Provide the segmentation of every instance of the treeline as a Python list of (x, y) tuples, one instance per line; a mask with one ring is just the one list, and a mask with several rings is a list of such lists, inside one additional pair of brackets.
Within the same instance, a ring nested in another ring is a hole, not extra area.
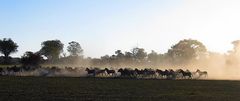
[[(74, 41), (68, 43), (67, 49), (68, 55), (63, 51), (64, 44), (59, 40), (48, 40), (41, 43), (41, 49), (36, 52), (27, 51), (18, 59), (13, 60), (10, 56), (12, 53), (16, 53), (19, 46), (12, 39), (8, 38), (0, 39), (0, 52), (3, 56), (0, 59), (1, 64), (7, 64), (20, 63), (24, 65), (28, 65), (51, 64), (73, 65), (86, 66), (92, 66), (117, 67), (150, 66), (155, 67), (153, 66), (178, 65), (201, 62), (210, 59), (212, 55), (216, 55), (216, 53), (208, 52), (206, 47), (200, 41), (191, 39), (184, 39), (175, 44), (170, 47), (166, 53), (158, 53), (152, 50), (150, 53), (147, 53), (144, 48), (135, 47), (129, 51), (116, 50), (114, 54), (110, 55), (106, 55), (99, 58), (84, 57), (83, 50), (81, 46), (78, 42)], [(238, 58), (240, 41), (238, 40), (233, 42), (234, 49), (227, 54), (227, 58), (226, 63), (230, 64), (234, 64), (234, 62)]]
[(139, 47), (134, 48), (129, 51), (123, 52), (120, 50), (115, 51), (115, 54), (111, 55), (107, 55), (103, 56), (99, 59), (92, 59), (92, 63), (96, 65), (109, 66), (127, 66), (125, 67), (131, 66), (129, 67), (136, 66), (165, 66), (170, 64), (173, 65), (177, 65), (184, 64), (195, 61), (201, 60), (206, 58), (207, 56), (207, 50), (205, 46), (200, 42), (196, 40), (189, 39), (185, 39), (180, 41), (179, 42), (171, 47), (168, 51), (168, 52), (161, 54), (162, 53), (158, 53), (153, 50), (149, 53), (148, 53), (142, 48), (137, 48)]
[(80, 60), (82, 61), (86, 59), (83, 58), (83, 50), (78, 42), (74, 41), (69, 42), (67, 48), (67, 50), (69, 53), (68, 57), (63, 51), (64, 44), (59, 40), (48, 40), (41, 43), (41, 48), (40, 50), (36, 52), (26, 51), (21, 57), (17, 58), (14, 59), (10, 57), (10, 54), (16, 53), (18, 51), (17, 48), (19, 47), (12, 39), (8, 38), (3, 38), (5, 39), (0, 40), (0, 53), (4, 56), (1, 56), (0, 60), (1, 64), (13, 64), (20, 63), (24, 65), (30, 65), (49, 64), (74, 64)]

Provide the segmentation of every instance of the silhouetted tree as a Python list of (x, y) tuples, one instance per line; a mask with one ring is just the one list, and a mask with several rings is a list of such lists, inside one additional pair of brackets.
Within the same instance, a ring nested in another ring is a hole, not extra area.
[(119, 66), (119, 64), (118, 59), (116, 55), (111, 55), (109, 60), (111, 61), (109, 61), (110, 63), (109, 62), (110, 66)]
[(139, 62), (143, 62), (144, 60), (147, 56), (147, 54), (143, 48), (141, 48), (135, 47), (137, 48), (133, 48), (132, 51), (133, 59), (134, 57), (135, 61)]
[(42, 47), (40, 51), (41, 54), (47, 57), (47, 59), (52, 61), (52, 62), (58, 59), (59, 59), (60, 53), (64, 52), (63, 51), (63, 46), (64, 46), (61, 42), (60, 40), (50, 40), (42, 42)]
[(83, 51), (83, 50), (78, 42), (72, 41), (73, 42), (69, 42), (69, 47), (68, 45), (67, 50), (70, 54), (70, 56), (78, 56), (82, 55)]
[(124, 57), (124, 63), (127, 65), (132, 65), (134, 60), (133, 55), (131, 52), (125, 52)]
[(41, 57), (40, 53), (35, 53), (28, 51), (26, 52), (25, 52), (23, 56), (21, 58), (21, 63), (24, 65), (30, 65), (35, 66), (39, 65), (39, 64), (43, 58)]
[(116, 50), (118, 51), (115, 51), (116, 56), (119, 58), (123, 58), (124, 56), (124, 55), (121, 50)]
[(117, 50), (116, 52), (115, 50), (116, 57), (115, 62), (118, 64), (122, 64), (124, 61), (124, 55), (121, 50)]
[(193, 60), (198, 59), (205, 55), (207, 51), (206, 47), (200, 42), (196, 40), (188, 39), (183, 39), (185, 40), (181, 40), (176, 44), (171, 47), (171, 49), (169, 49), (167, 55), (168, 53), (168, 56), (172, 59), (174, 63), (184, 63), (190, 61), (188, 60)]
[(18, 43), (16, 43), (12, 40), (9, 38), (10, 39), (5, 38), (2, 40), (0, 40), (0, 54), (1, 52), (4, 56), (4, 63), (9, 63), (9, 55), (13, 53), (17, 52), (18, 45), (16, 44)]
[(132, 60), (133, 58), (133, 54), (130, 52), (125, 52), (124, 58), (127, 60)]

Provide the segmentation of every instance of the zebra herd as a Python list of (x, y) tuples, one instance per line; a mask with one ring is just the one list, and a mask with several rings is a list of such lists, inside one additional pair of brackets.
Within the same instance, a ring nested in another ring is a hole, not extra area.
[(152, 78), (169, 79), (192, 79), (207, 78), (208, 74), (207, 71), (201, 71), (198, 69), (194, 72), (189, 71), (189, 70), (177, 69), (178, 70), (168, 69), (162, 70), (158, 69), (154, 70), (156, 69), (147, 68), (143, 69), (134, 68), (136, 69), (125, 68), (121, 68), (117, 70), (109, 69), (108, 68), (102, 69), (96, 68), (92, 69), (86, 68), (85, 71), (87, 71), (87, 76), (94, 77), (120, 77), (137, 78)]
[(167, 79), (195, 79), (206, 78), (208, 75), (207, 71), (201, 71), (198, 69), (194, 72), (192, 72), (188, 70), (179, 69), (175, 70), (171, 69), (167, 69), (163, 70), (159, 69), (154, 69), (148, 68), (142, 69), (134, 68), (136, 69), (127, 68), (111, 69), (105, 68), (103, 69), (95, 67), (89, 67), (91, 68), (85, 67), (59, 67), (55, 66), (49, 67), (40, 67), (42, 66), (33, 67), (19, 66), (21, 67), (15, 66), (11, 66), (13, 67), (8, 67), (0, 68), (0, 75), (5, 76), (40, 76), (53, 77), (60, 76), (83, 77), (87, 76), (88, 77), (110, 77), (119, 78), (117, 77), (124, 78), (148, 78)]

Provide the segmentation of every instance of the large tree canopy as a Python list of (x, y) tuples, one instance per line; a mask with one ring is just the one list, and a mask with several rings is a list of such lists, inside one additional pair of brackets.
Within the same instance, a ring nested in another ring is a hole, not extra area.
[(68, 45), (67, 50), (70, 54), (70, 56), (78, 56), (82, 55), (83, 51), (83, 50), (78, 42), (72, 41), (73, 42), (69, 42), (69, 47)]
[(133, 57), (136, 61), (141, 62), (147, 57), (147, 54), (143, 48), (139, 48), (137, 47), (132, 49), (132, 53)]
[(205, 46), (200, 42), (196, 40), (188, 39), (183, 39), (185, 40), (181, 40), (176, 44), (171, 47), (171, 49), (169, 49), (167, 55), (168, 53), (168, 56), (174, 61), (172, 62), (179, 63), (188, 62), (190, 60), (197, 59), (201, 57), (201, 56), (206, 54), (207, 50)]
[(38, 53), (34, 53), (32, 52), (29, 51), (25, 52), (23, 56), (21, 58), (21, 63), (24, 65), (35, 65), (33, 66), (38, 65), (39, 65), (39, 64), (42, 59), (41, 55)]
[(18, 45), (12, 40), (9, 38), (10, 39), (5, 38), (2, 40), (0, 40), (0, 53), (4, 55), (5, 59), (5, 63), (8, 62), (9, 55), (13, 53), (17, 52)]
[(62, 54), (63, 50), (63, 46), (64, 46), (60, 40), (50, 40), (42, 42), (42, 47), (40, 51), (41, 54), (45, 56), (50, 60), (55, 60), (59, 58), (61, 52)]
[(116, 60), (119, 62), (123, 62), (124, 60), (124, 55), (121, 50), (116, 50), (118, 51), (115, 51), (116, 56)]

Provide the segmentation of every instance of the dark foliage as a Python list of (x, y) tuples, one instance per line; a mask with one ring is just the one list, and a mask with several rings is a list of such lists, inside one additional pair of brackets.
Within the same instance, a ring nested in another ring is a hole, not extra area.
[(25, 53), (21, 58), (21, 63), (24, 65), (34, 65), (32, 66), (40, 65), (38, 64), (42, 61), (40, 60), (44, 60), (43, 59), (40, 54), (41, 53), (35, 53), (29, 51), (25, 52)]

